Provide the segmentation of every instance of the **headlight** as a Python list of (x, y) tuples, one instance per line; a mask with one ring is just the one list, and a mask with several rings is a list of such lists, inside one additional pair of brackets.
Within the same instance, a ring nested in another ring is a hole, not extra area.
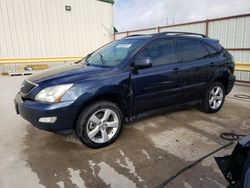
[(60, 85), (48, 87), (42, 90), (35, 96), (35, 100), (39, 101), (48, 102), (60, 102), (61, 97), (63, 96), (66, 91), (70, 89), (73, 85), (74, 84), (66, 84), (64, 85)]

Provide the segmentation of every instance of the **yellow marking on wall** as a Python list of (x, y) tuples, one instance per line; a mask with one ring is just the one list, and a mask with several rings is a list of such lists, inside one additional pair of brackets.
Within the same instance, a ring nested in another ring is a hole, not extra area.
[(236, 62), (235, 66), (235, 70), (238, 71), (250, 71), (250, 62), (248, 63)]
[(30, 63), (38, 63), (38, 62), (42, 63), (45, 62), (43, 63), (52, 62), (64, 62), (73, 61), (77, 61), (83, 58), (84, 57), (48, 57), (44, 58), (0, 58), (0, 64), (13, 64)]

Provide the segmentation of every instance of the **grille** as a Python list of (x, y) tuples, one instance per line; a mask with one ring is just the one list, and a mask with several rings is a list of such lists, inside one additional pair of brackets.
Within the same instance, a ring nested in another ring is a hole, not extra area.
[(27, 94), (33, 89), (36, 87), (36, 84), (33, 83), (29, 81), (25, 80), (23, 82), (20, 90), (22, 94)]

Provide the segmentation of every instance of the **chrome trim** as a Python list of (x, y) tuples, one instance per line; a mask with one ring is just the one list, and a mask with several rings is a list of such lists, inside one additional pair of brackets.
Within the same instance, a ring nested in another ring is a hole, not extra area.
[(24, 80), (31, 84), (35, 86), (38, 86), (38, 84), (32, 82), (27, 79)]
[(37, 84), (32, 82), (27, 79), (24, 79), (23, 83), (25, 81), (34, 86), (36, 86), (32, 88), (29, 92), (25, 94), (21, 92), (21, 88), (22, 88), (21, 86), (19, 93), (20, 91), (21, 95), (26, 96), (27, 95), (39, 85)]

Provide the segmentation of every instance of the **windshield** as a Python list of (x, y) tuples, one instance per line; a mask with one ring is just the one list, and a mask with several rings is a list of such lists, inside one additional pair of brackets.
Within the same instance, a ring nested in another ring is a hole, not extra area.
[(114, 67), (124, 60), (131, 52), (145, 41), (146, 40), (140, 39), (122, 39), (120, 40), (114, 41), (108, 44), (89, 55), (84, 58), (84, 60), (87, 65), (94, 66), (113, 67)]

